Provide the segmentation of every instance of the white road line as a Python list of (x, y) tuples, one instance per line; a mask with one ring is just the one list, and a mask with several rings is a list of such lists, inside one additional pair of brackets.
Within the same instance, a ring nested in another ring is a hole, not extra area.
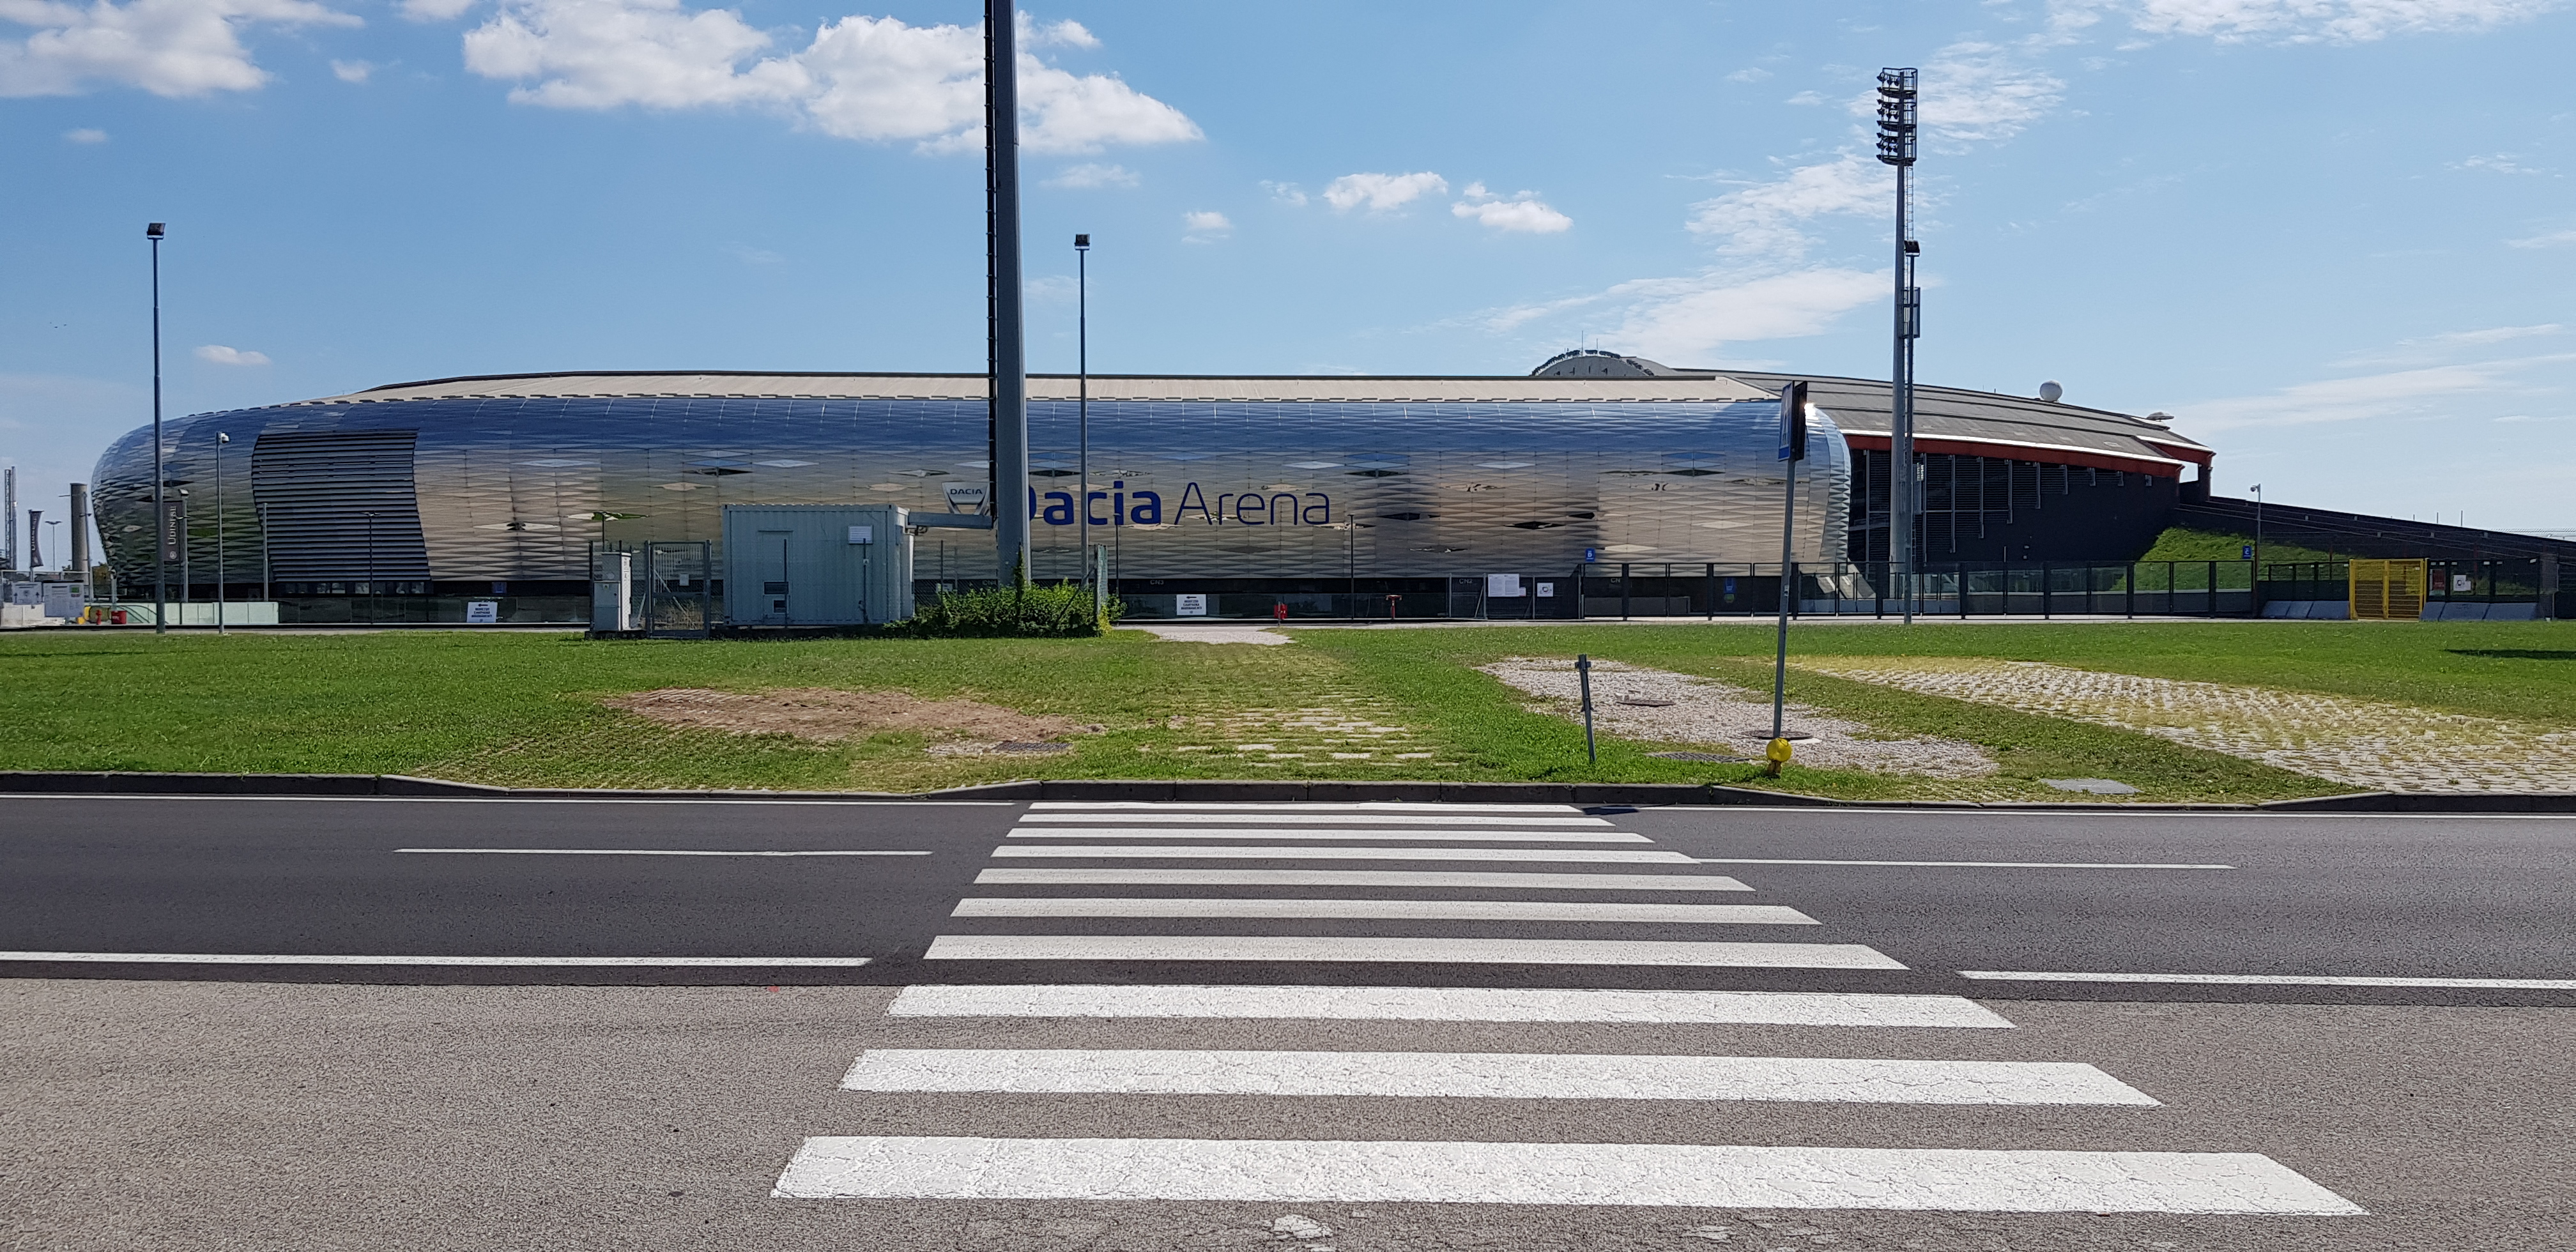
[(1868, 947), (1855, 944), (1458, 938), (1448, 937), (1028, 935), (940, 935), (933, 939), (923, 959), (976, 960), (1379, 962), (1903, 970), (1905, 966)]
[(1511, 848), (1153, 846), (1137, 845), (1004, 845), (992, 852), (994, 858), (1103, 858), (1289, 860), (1294, 859), (1480, 861), (1691, 864), (1693, 859), (1672, 851)]
[(971, 897), (960, 900), (951, 917), (1317, 918), (1344, 919), (1795, 925), (1816, 925), (1815, 919), (1787, 906), (1614, 903), (1535, 901), (1315, 899), (1305, 898), (1150, 898)]
[(1665, 991), (1584, 989), (1425, 987), (1021, 984), (1017, 985), (918, 985), (902, 988), (888, 1008), (891, 1017), (1158, 1018), (1363, 1020), (1826, 1026), (2009, 1029), (2013, 1023), (1964, 996), (1774, 991)]
[(0, 962), (126, 963), (146, 964), (565, 967), (847, 968), (868, 964), (871, 958), (849, 957), (528, 956), (349, 955), (269, 954), (206, 954), (23, 951), (0, 951)]
[(1581, 811), (1575, 806), (1562, 804), (1456, 803), (1424, 802), (1190, 802), (1168, 801), (1041, 801), (1030, 803), (1030, 811), (1176, 811), (1300, 813), (1373, 812), (1574, 814)]
[(395, 848), (396, 853), (424, 854), (564, 855), (569, 856), (708, 856), (741, 857), (931, 856), (929, 851), (834, 850), (682, 850), (658, 849), (453, 848), (407, 848)]
[(1378, 1052), (1242, 1050), (870, 1049), (859, 1057), (840, 1085), (852, 1091), (1038, 1094), (1142, 1094), (1740, 1101), (2006, 1106), (2059, 1105), (2157, 1106), (2159, 1102), (2087, 1063), (2055, 1062), (1523, 1053)]
[(1227, 839), (1372, 840), (1494, 842), (1613, 843), (1652, 844), (1646, 836), (1625, 832), (1589, 830), (1353, 830), (1294, 828), (1178, 828), (1078, 827), (1070, 828), (1013, 828), (1008, 838), (1185, 839), (1202, 838)]
[(1821, 1209), (2308, 1215), (2359, 1215), (2365, 1211), (2261, 1154), (1515, 1143), (817, 1136), (806, 1139), (772, 1191), (777, 1198), (892, 1198), (1397, 1203), (1408, 1202)]
[[(1294, 818), (1310, 824), (1334, 825), (1369, 824), (1384, 826), (1569, 827), (1610, 827), (1612, 823), (1602, 818), (1587, 816), (1487, 816), (1390, 814), (1383, 811), (1329, 814), (1306, 812), (1252, 812), (1233, 814), (1214, 812), (1127, 812), (1115, 813), (1115, 820), (1131, 823), (1279, 822)], [(1033, 812), (1023, 815), (1022, 822), (1096, 823), (1105, 816), (1097, 813)]]
[(1753, 889), (1729, 876), (1692, 874), (1551, 873), (1266, 869), (1050, 868), (995, 867), (979, 872), (976, 885), (1154, 885), (1282, 887), (1287, 886), (1434, 889), (1675, 891), (1690, 892), (1749, 892)]
[(2152, 863), (2037, 862), (1918, 861), (1723, 858), (1695, 858), (1699, 863), (1710, 864), (1885, 866), (1894, 867), (2049, 868), (2147, 869), (2152, 870), (2233, 870), (2237, 866), (2223, 864)]
[(1978, 980), (2144, 984), (2152, 983), (2222, 985), (2305, 986), (2576, 991), (2576, 979), (2361, 976), (2252, 975), (2002, 971), (1961, 971), (1961, 976)]

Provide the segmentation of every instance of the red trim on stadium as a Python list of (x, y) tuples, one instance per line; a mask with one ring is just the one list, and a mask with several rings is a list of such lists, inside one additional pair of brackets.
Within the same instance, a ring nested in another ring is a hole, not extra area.
[[(2181, 478), (2181, 459), (2165, 460), (2006, 442), (1925, 437), (1918, 435), (1913, 442), (1917, 452), (1978, 456), (2139, 473), (2155, 477)], [(1846, 433), (1845, 440), (1851, 448), (1886, 451), (1891, 449), (1891, 438), (1884, 435)], [(2206, 449), (2193, 449), (2198, 455), (2189, 459), (2206, 466), (2212, 454)]]

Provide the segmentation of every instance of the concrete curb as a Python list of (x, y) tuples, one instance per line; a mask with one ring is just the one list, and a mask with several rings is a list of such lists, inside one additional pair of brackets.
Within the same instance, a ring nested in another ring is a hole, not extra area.
[(1240, 780), (1028, 780), (919, 793), (507, 788), (399, 775), (0, 771), (0, 794), (159, 796), (386, 797), (485, 799), (695, 799), (749, 801), (989, 801), (1344, 802), (1379, 801), (1572, 804), (1589, 807), (1742, 806), (1855, 809), (1989, 810), (2088, 813), (2179, 812), (2409, 814), (2576, 813), (2576, 795), (2493, 793), (2421, 794), (2377, 792), (2248, 804), (2186, 804), (2071, 802), (1857, 801), (1718, 785)]

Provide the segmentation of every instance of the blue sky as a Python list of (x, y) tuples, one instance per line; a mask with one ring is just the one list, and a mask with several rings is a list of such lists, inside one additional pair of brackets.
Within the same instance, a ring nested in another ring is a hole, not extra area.
[[(1073, 367), (1070, 235), (1092, 233), (1093, 367), (1104, 372), (1520, 373), (1568, 346), (1634, 350), (1674, 364), (1884, 375), (1889, 191), (1858, 106), (1880, 65), (1924, 67), (1924, 381), (2025, 394), (2056, 378), (2072, 402), (2178, 415), (2178, 429), (2218, 446), (2221, 492), (2263, 481), (2268, 499), (2524, 529), (2576, 528), (2576, 104), (2558, 87), (2576, 16), (2567, 0), (1991, 0), (1985, 3), (1091, 3), (1028, 11), (1026, 214), (1033, 370)], [(0, 0), (0, 459), (21, 466), (22, 506), (46, 507), (113, 436), (149, 419), (145, 221), (163, 219), (168, 412), (248, 406), (431, 376), (576, 369), (981, 370), (983, 357), (978, 6), (952, 0), (860, 8), (658, 0)]]

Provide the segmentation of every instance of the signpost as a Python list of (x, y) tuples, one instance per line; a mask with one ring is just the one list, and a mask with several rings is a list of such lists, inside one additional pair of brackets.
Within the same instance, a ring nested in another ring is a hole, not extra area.
[(1784, 472), (1784, 522), (1775, 665), (1773, 716), (1767, 755), (1770, 763), (1769, 773), (1775, 776), (1790, 754), (1784, 724), (1785, 692), (1785, 661), (1790, 607), (1798, 589), (1794, 561), (1796, 475), (1807, 454), (1807, 384), (1800, 380), (1785, 383), (1780, 398), (1778, 457)]

